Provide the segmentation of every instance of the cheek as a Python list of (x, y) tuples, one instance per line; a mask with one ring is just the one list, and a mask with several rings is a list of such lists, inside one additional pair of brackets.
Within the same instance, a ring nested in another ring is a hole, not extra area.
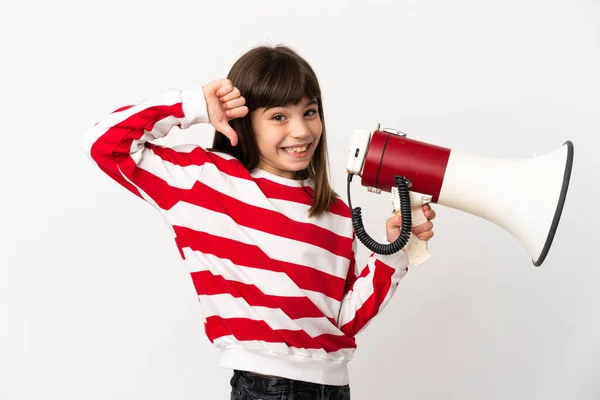
[(261, 154), (273, 154), (278, 151), (277, 146), (278, 148), (279, 143), (274, 137), (267, 135), (257, 135), (256, 139), (258, 148)]
[(313, 130), (313, 134), (317, 143), (320, 141), (322, 134), (322, 125), (320, 122), (317, 124), (315, 124), (315, 126)]
[(320, 119), (316, 119), (313, 124), (311, 129), (316, 138), (320, 138), (322, 133), (323, 127), (323, 126)]
[(268, 153), (268, 148), (269, 146), (259, 137), (257, 137), (257, 146), (260, 154), (263, 154)]

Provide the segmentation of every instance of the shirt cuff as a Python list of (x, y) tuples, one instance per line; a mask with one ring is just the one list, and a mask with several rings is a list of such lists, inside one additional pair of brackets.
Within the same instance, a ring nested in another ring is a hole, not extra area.
[[(400, 249), (397, 253), (386, 255), (375, 254), (376, 259), (385, 264), (393, 268), (397, 271), (406, 269), (408, 266), (408, 257), (407, 253)], [(384, 236), (383, 243), (390, 244), (390, 242)]]
[(206, 103), (202, 86), (181, 91), (182, 104), (182, 108), (185, 116), (184, 117), (181, 125), (181, 129), (186, 129), (195, 124), (202, 123), (209, 123), (209, 120)]

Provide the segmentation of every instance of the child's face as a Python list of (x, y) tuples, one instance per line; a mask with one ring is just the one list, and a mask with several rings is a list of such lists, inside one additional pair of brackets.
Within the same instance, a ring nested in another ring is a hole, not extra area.
[(250, 116), (260, 155), (259, 168), (282, 177), (294, 179), (297, 171), (301, 171), (307, 167), (319, 142), (322, 132), (322, 125), (318, 111), (317, 102), (306, 99), (302, 99), (298, 104), (281, 107), (268, 108), (259, 108), (252, 112)]

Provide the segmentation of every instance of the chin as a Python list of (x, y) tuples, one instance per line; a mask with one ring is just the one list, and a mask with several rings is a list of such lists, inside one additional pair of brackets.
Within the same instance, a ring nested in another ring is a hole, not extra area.
[(286, 165), (286, 170), (291, 171), (297, 172), (301, 171), (305, 169), (310, 165), (310, 160), (309, 162), (295, 163), (294, 163), (291, 165)]

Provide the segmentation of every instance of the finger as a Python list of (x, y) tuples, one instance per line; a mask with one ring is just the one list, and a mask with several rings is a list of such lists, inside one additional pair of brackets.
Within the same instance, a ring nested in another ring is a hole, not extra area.
[(241, 106), (243, 107), (239, 107), (232, 110), (228, 110), (226, 111), (226, 115), (229, 119), (242, 118), (247, 115), (249, 110), (247, 106)]
[(426, 222), (417, 226), (413, 227), (412, 230), (415, 235), (417, 235), (424, 232), (429, 231), (433, 229), (433, 223), (429, 221), (427, 222)]
[(232, 83), (229, 79), (223, 79), (219, 82), (221, 82), (221, 86), (216, 92), (216, 96), (220, 97), (224, 96), (230, 93), (234, 88), (234, 87)]
[(428, 220), (432, 220), (436, 218), (436, 212), (433, 210), (429, 210), (423, 213)]
[(218, 128), (218, 131), (225, 135), (230, 141), (232, 145), (232, 146), (236, 146), (238, 141), (237, 133), (235, 131), (228, 123), (223, 123), (225, 124), (220, 124)]
[(417, 235), (417, 238), (421, 240), (425, 240), (425, 241), (429, 240), (434, 236), (434, 232), (432, 231), (427, 231)]
[(222, 79), (218, 79), (220, 80), (215, 80), (203, 85), (203, 88), (208, 92), (212, 94), (214, 93), (221, 87), (222, 83), (221, 84)]
[(402, 219), (400, 215), (393, 215), (395, 216), (389, 217), (386, 221), (386, 229), (391, 229), (400, 227), (402, 224)]
[(227, 102), (237, 98), (241, 96), (241, 94), (238, 88), (237, 87), (233, 87), (231, 91), (228, 93), (220, 97), (220, 100), (223, 102)]
[(243, 97), (238, 97), (234, 99), (223, 103), (223, 108), (226, 110), (234, 109), (245, 105), (245, 98)]
[(426, 204), (422, 206), (422, 209), (425, 217), (429, 220), (431, 220), (435, 218), (436, 216), (436, 214), (429, 204)]

